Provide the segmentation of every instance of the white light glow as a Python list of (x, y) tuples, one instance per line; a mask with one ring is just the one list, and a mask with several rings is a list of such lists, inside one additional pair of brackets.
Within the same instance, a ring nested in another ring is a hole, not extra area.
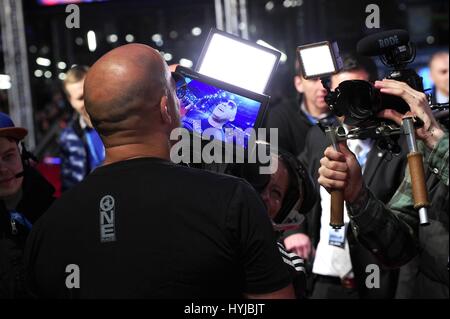
[(313, 77), (317, 75), (332, 73), (336, 71), (333, 61), (332, 54), (328, 45), (319, 46), (308, 48), (300, 50), (300, 54), (303, 64), (305, 73), (304, 77)]
[(259, 93), (263, 93), (273, 70), (277, 62), (277, 56), (273, 53), (262, 50), (259, 48), (216, 33), (213, 35), (201, 64), (198, 68), (198, 72), (210, 77)]
[(96, 36), (95, 32), (91, 30), (92, 31), (88, 31), (87, 35), (88, 47), (90, 52), (94, 52), (96, 50), (97, 46)]
[(154, 42), (158, 42), (162, 41), (162, 35), (160, 34), (156, 34), (152, 35), (152, 41)]
[(47, 67), (51, 65), (51, 61), (49, 59), (41, 57), (38, 57), (36, 60), (36, 62), (38, 65)]
[(44, 77), (49, 78), (51, 78), (52, 74), (52, 72), (51, 71), (47, 71), (44, 73)]
[(66, 79), (66, 74), (64, 73), (59, 73), (58, 76), (59, 79), (63, 81), (64, 80)]
[(284, 0), (283, 2), (283, 6), (287, 8), (291, 6), (293, 4), (291, 0)]
[(0, 74), (0, 89), (5, 90), (7, 90), (11, 88), (10, 76), (5, 74)]
[(0, 81), (10, 82), (10, 76), (5, 74), (0, 74)]
[(38, 78), (42, 77), (43, 75), (43, 71), (38, 69), (39, 70), (35, 70), (34, 72), (34, 76)]
[(199, 27), (194, 27), (191, 32), (192, 32), (192, 35), (197, 36), (201, 35), (202, 31), (203, 30)]
[(67, 67), (66, 63), (61, 61), (60, 63), (59, 61), (57, 65), (59, 69), (63, 70)]
[(165, 53), (163, 56), (166, 61), (171, 61), (173, 58), (172, 54), (170, 53)]
[(11, 88), (11, 83), (9, 82), (0, 82), (0, 89), (3, 90), (7, 90)]
[(287, 60), (287, 55), (281, 51), (277, 49), (268, 43), (262, 40), (258, 40), (256, 43), (263, 46), (277, 51), (281, 53), (280, 60), (281, 63), (285, 63)]
[(134, 35), (130, 34), (127, 34), (125, 37), (126, 42), (129, 42), (127, 43), (133, 42), (135, 38)]
[(116, 34), (112, 34), (107, 37), (107, 41), (111, 43), (116, 43), (118, 40), (118, 36)]
[(274, 8), (274, 4), (273, 1), (268, 1), (265, 6), (266, 11), (270, 11)]
[(188, 59), (182, 58), (179, 62), (181, 66), (185, 67), (190, 68), (193, 66), (193, 62), (192, 61)]

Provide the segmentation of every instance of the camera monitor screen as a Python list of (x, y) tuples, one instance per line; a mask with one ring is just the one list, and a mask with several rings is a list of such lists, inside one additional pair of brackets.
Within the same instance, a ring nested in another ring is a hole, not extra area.
[(180, 111), (182, 126), (191, 132), (200, 135), (204, 139), (215, 139), (227, 143), (231, 143), (246, 148), (248, 144), (250, 133), (248, 129), (257, 128), (261, 123), (268, 103), (269, 97), (242, 89), (217, 80), (206, 77), (188, 69), (182, 67), (178, 67), (176, 73), (181, 76), (177, 82), (177, 93), (180, 103)]
[(276, 69), (280, 59), (281, 53), (277, 51), (212, 28), (197, 64), (196, 71), (209, 77), (258, 93), (263, 94), (273, 73)]

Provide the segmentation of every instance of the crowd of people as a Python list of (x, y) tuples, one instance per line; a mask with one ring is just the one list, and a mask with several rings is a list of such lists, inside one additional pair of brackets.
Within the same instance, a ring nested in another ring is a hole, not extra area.
[[(0, 112), (0, 298), (286, 298), (339, 299), (449, 298), (448, 193), (448, 121), (438, 121), (433, 115), (426, 95), (411, 88), (405, 83), (392, 80), (377, 81), (377, 67), (371, 59), (349, 54), (343, 55), (344, 69), (331, 77), (332, 89), (347, 80), (371, 81), (381, 92), (402, 98), (409, 106), (411, 113), (424, 123), (415, 133), (424, 159), (427, 188), (431, 204), (429, 208), (430, 225), (421, 228), (414, 204), (404, 136), (399, 138), (400, 154), (378, 148), (376, 139), (341, 141), (339, 152), (332, 147), (320, 127), (341, 124), (347, 131), (353, 128), (331, 112), (325, 99), (327, 92), (319, 79), (305, 79), (297, 65), (294, 85), (299, 98), (270, 107), (264, 126), (278, 130), (280, 152), (271, 154), (278, 170), (270, 175), (259, 175), (258, 165), (233, 166), (223, 174), (175, 164), (170, 161), (171, 131), (181, 125), (176, 87), (168, 66), (157, 50), (141, 44), (127, 44), (106, 53), (92, 67), (76, 66), (68, 71), (62, 87), (75, 113), (58, 138), (63, 196), (55, 200), (53, 187), (35, 170), (35, 164), (21, 143), (27, 132), (26, 128), (16, 127), (7, 114)], [(435, 84), (432, 102), (448, 104), (448, 52), (439, 52), (430, 59), (431, 76)], [(339, 231), (330, 226), (331, 190), (342, 190), (345, 202), (344, 225)], [(213, 110), (209, 124), (234, 120), (236, 104), (223, 102)], [(377, 287), (367, 285), (368, 265), (380, 269)], [(404, 115), (388, 109), (380, 113), (380, 117), (400, 124)], [(82, 276), (70, 284), (68, 267), (75, 265)]]

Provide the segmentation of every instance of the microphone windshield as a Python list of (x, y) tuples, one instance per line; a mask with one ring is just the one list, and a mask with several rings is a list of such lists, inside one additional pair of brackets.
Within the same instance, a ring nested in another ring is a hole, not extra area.
[(357, 53), (366, 56), (378, 56), (384, 54), (388, 51), (392, 49), (409, 43), (409, 34), (407, 31), (399, 29), (373, 34), (363, 38), (357, 44)]

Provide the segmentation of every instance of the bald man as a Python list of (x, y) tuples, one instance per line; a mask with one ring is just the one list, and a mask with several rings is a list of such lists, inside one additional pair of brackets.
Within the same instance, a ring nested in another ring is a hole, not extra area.
[(179, 125), (178, 103), (170, 71), (158, 52), (145, 45), (131, 44), (113, 50), (98, 60), (87, 74), (84, 87), (86, 109), (106, 148), (105, 164), (98, 168), (81, 183), (67, 193), (52, 207), (35, 227), (28, 244), (27, 256), (30, 288), (37, 296), (63, 298), (219, 298), (241, 297), (268, 298), (290, 298), (294, 296), (289, 276), (277, 249), (271, 225), (261, 200), (248, 184), (239, 179), (175, 165), (170, 162), (170, 132)]
[(431, 58), (429, 63), (430, 71), (430, 75), (432, 80), (435, 85), (433, 95), (434, 100), (433, 103), (449, 103), (449, 53), (447, 52), (441, 51), (434, 54)]

